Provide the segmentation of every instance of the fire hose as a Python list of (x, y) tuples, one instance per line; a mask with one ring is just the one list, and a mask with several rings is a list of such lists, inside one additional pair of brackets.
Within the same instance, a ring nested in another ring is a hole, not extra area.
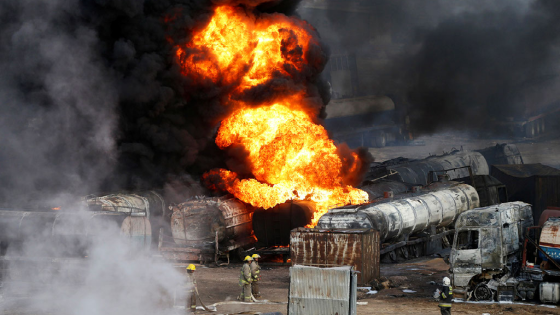
[(202, 301), (200, 295), (196, 286), (194, 287), (196, 295), (201, 304), (201, 306), (202, 306), (204, 310), (212, 312), (216, 312), (217, 311), (216, 309), (212, 310), (207, 307), (206, 306)]

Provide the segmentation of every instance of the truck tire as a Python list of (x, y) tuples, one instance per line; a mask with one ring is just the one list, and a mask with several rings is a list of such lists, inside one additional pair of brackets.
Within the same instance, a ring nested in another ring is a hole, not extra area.
[(476, 301), (492, 301), (493, 299), (493, 293), (491, 289), (483, 282), (478, 284), (473, 291), (473, 295), (474, 295)]
[(386, 135), (384, 131), (379, 131), (375, 133), (372, 133), (371, 139), (371, 143), (372, 147), (378, 148), (382, 148), (386, 146)]

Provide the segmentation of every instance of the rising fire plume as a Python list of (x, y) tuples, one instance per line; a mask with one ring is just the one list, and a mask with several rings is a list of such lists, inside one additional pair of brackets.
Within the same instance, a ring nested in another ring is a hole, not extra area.
[[(222, 121), (216, 139), (216, 144), (222, 149), (242, 147), (247, 153), (246, 164), (252, 175), (242, 177), (236, 173), (225, 169), (212, 170), (204, 175), (204, 180), (211, 188), (226, 190), (237, 198), (254, 206), (267, 209), (289, 200), (310, 200), (316, 202), (317, 208), (311, 226), (315, 226), (319, 217), (331, 207), (336, 205), (357, 204), (367, 202), (367, 193), (345, 183), (346, 175), (359, 172), (364, 164), (355, 152), (344, 155), (337, 148), (323, 127), (315, 122), (317, 111), (305, 104), (313, 100), (306, 89), (305, 75), (312, 69), (316, 71), (324, 66), (309, 58), (311, 52), (319, 47), (316, 33), (306, 22), (279, 14), (257, 14), (246, 8), (240, 7), (221, 6), (216, 8), (213, 16), (206, 27), (196, 32), (188, 45), (177, 47), (177, 55), (183, 74), (198, 82), (210, 82), (227, 89), (227, 96), (221, 101), (232, 108), (231, 115)], [(262, 103), (256, 104), (245, 101), (244, 95), (260, 87)], [(281, 87), (269, 85), (273, 80), (284, 82)]]

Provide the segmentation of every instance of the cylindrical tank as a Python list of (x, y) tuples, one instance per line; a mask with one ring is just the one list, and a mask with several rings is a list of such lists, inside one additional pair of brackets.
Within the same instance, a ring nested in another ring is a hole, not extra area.
[(403, 236), (427, 230), (430, 226), (443, 227), (450, 225), (461, 212), (479, 207), (479, 199), (475, 188), (465, 184), (459, 184), (449, 188), (395, 201), (374, 203), (358, 206), (348, 206), (331, 210), (320, 218), (317, 227), (326, 229), (337, 228), (372, 228), (379, 231), (381, 240), (397, 239)]
[(550, 303), (557, 304), (560, 300), (560, 284), (558, 283), (542, 282), (539, 286), (539, 291), (540, 301), (543, 303)]
[(183, 245), (191, 244), (191, 242), (199, 243), (202, 241), (214, 241), (217, 233), (219, 242), (231, 239), (237, 239), (252, 236), (252, 210), (236, 199), (230, 198), (217, 198), (208, 198), (192, 199), (171, 208), (173, 212), (171, 219), (171, 230), (173, 238), (176, 244)]
[(315, 203), (308, 201), (290, 201), (266, 210), (262, 209), (258, 209), (254, 212), (253, 219), (253, 229), (259, 245), (268, 247), (273, 246), (286, 246), (290, 244), (290, 231), (295, 228), (303, 227), (310, 223), (315, 211)]
[(163, 197), (155, 191), (145, 191), (147, 192), (129, 193), (121, 193), (102, 196), (89, 196), (84, 199), (90, 209), (96, 210), (127, 213), (128, 214), (144, 214), (148, 217), (155, 216), (162, 216), (165, 209), (165, 203)]
[[(395, 180), (414, 185), (427, 185), (429, 181), (437, 181), (437, 171), (459, 168), (455, 170), (447, 171), (450, 180), (466, 177), (470, 175), (468, 168), (465, 167), (470, 165), (473, 175), (489, 175), (489, 167), (484, 157), (479, 152), (469, 151), (454, 151), (452, 153), (440, 156), (433, 156), (422, 160), (408, 161), (402, 162), (395, 165), (390, 165), (386, 166), (387, 172), (396, 172), (395, 174), (388, 177), (388, 179)], [(381, 166), (377, 166), (372, 174), (378, 172)], [(430, 171), (434, 171), (433, 178), (429, 178)]]

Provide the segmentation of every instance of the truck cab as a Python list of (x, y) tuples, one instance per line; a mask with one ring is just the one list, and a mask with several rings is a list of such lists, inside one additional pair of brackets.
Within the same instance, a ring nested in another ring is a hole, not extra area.
[(511, 202), (492, 206), (470, 210), (463, 213), (459, 216), (455, 224), (455, 235), (450, 255), (450, 271), (456, 295), (461, 295), (467, 298), (473, 298), (479, 300), (487, 300), (493, 298), (500, 284), (504, 284), (509, 276), (514, 276), (519, 271), (523, 238), (523, 231), (533, 223), (531, 205), (521, 202)]

